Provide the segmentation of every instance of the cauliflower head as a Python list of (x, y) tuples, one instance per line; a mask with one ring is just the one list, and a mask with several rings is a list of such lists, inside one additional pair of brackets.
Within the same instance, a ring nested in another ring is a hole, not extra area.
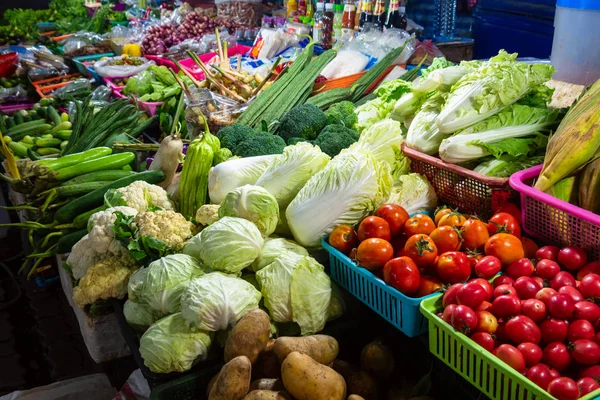
[(97, 253), (118, 256), (127, 256), (128, 252), (115, 237), (113, 229), (117, 216), (114, 212), (118, 211), (128, 216), (135, 216), (139, 212), (134, 208), (123, 206), (117, 206), (92, 214), (89, 219), (87, 227), (89, 240), (93, 250)]
[(210, 225), (219, 220), (218, 212), (221, 205), (213, 204), (206, 204), (208, 205), (203, 205), (197, 210), (195, 218), (197, 223), (201, 225), (206, 226)]
[(102, 299), (116, 298), (120, 299), (124, 298), (127, 293), (128, 279), (135, 270), (134, 266), (136, 265), (132, 258), (128, 259), (117, 257), (110, 257), (96, 263), (90, 267), (84, 277), (80, 280), (79, 285), (74, 288), (73, 293), (73, 300), (76, 305), (82, 308), (86, 305), (91, 304)]
[(166, 210), (158, 210), (153, 212), (141, 212), (135, 217), (132, 225), (137, 231), (136, 237), (148, 236), (153, 237), (162, 241), (171, 249), (178, 250), (182, 248), (185, 241), (193, 236), (196, 232), (196, 228), (194, 224), (186, 220), (184, 216), (174, 211)]
[(139, 212), (144, 212), (154, 207), (164, 210), (175, 210), (174, 204), (169, 197), (168, 193), (164, 189), (159, 186), (148, 183), (144, 181), (136, 181), (123, 188), (113, 189), (109, 190), (105, 195), (105, 204), (110, 207), (119, 206), (127, 206), (135, 209)]
[(92, 245), (88, 233), (74, 245), (66, 261), (67, 265), (70, 267), (74, 279), (78, 280), (84, 277), (90, 267), (105, 258), (105, 254), (96, 253)]

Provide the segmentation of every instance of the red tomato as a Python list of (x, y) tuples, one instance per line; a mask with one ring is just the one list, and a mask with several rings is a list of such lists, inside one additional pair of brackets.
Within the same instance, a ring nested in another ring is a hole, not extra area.
[(457, 283), (452, 285), (446, 290), (442, 299), (442, 303), (443, 307), (446, 307), (451, 304), (457, 304), (457, 291), (465, 285), (461, 283)]
[(422, 234), (417, 234), (409, 237), (405, 245), (405, 250), (406, 256), (410, 257), (419, 267), (427, 267), (433, 264), (438, 254), (437, 248), (429, 236)]
[(438, 225), (442, 217), (454, 211), (450, 208), (446, 206), (440, 206), (435, 210), (434, 214), (434, 218), (436, 226)]
[(505, 343), (509, 341), (509, 340), (506, 334), (505, 327), (506, 322), (502, 319), (499, 319), (497, 329), (495, 333), (496, 339), (501, 343)]
[(501, 360), (507, 364), (512, 368), (520, 372), (525, 372), (525, 360), (523, 356), (519, 350), (515, 347), (511, 345), (507, 344), (501, 344), (495, 351), (495, 355)]
[(447, 214), (441, 217), (441, 218), (437, 224), (438, 227), (445, 226), (457, 227), (461, 227), (466, 221), (466, 219), (463, 215), (456, 211)]
[(461, 245), (461, 241), (460, 237), (459, 232), (456, 227), (446, 226), (440, 226), (433, 231), (430, 235), (431, 238), (434, 242), (440, 254), (449, 251), (456, 251), (460, 249)]
[(531, 277), (534, 271), (534, 266), (530, 259), (525, 258), (521, 258), (514, 261), (508, 266), (504, 272), (506, 275), (516, 280), (517, 278), (526, 276), (527, 277)]
[(573, 342), (580, 339), (585, 339), (592, 340), (595, 336), (594, 326), (589, 321), (585, 320), (576, 320), (569, 324), (568, 329), (567, 338), (569, 342)]
[(451, 304), (447, 306), (446, 306), (442, 315), (442, 319), (447, 323), (451, 325), (452, 323), (452, 315), (454, 311), (457, 306), (457, 304)]
[(360, 243), (357, 249), (356, 255), (356, 259), (361, 267), (363, 267), (369, 270), (374, 270), (383, 267), (387, 261), (389, 261), (393, 256), (394, 251), (390, 243), (382, 239), (376, 238), (370, 238)]
[(540, 277), (544, 279), (553, 279), (560, 271), (560, 266), (554, 261), (547, 259), (543, 259), (538, 261), (535, 268), (536, 274)]
[(488, 301), (483, 301), (475, 311), (491, 311), (492, 305), (493, 304)]
[(600, 298), (600, 275), (594, 274), (585, 275), (581, 281), (579, 289), (584, 298), (589, 298), (594, 298), (592, 299)]
[(521, 212), (518, 207), (514, 204), (509, 202), (505, 202), (494, 210), (495, 213), (507, 213), (511, 215), (516, 219), (519, 224), (521, 224)]
[(434, 221), (430, 217), (425, 214), (416, 214), (407, 220), (404, 226), (404, 232), (407, 237), (410, 237), (417, 234), (422, 234), (429, 235), (436, 227)]
[(474, 269), (475, 273), (478, 277), (486, 279), (490, 279), (500, 272), (502, 265), (499, 259), (493, 256), (485, 256), (476, 264)]
[(476, 283), (467, 283), (460, 288), (457, 292), (456, 297), (457, 303), (465, 305), (475, 310), (482, 302), (486, 300), (487, 296), (486, 290), (480, 285)]
[(571, 356), (574, 360), (580, 364), (587, 365), (594, 365), (600, 363), (600, 346), (595, 342), (591, 340), (585, 339), (580, 339), (573, 342), (570, 346)]
[(505, 318), (517, 315), (520, 311), (521, 306), (519, 298), (517, 296), (509, 295), (503, 295), (495, 298), (492, 304), (492, 311), (494, 315), (501, 318)]
[(394, 237), (398, 235), (403, 232), (404, 225), (409, 218), (409, 214), (407, 212), (402, 206), (395, 204), (385, 204), (377, 209), (376, 214), (379, 217), (383, 218), (388, 223), (390, 230), (391, 236)]
[(600, 389), (600, 384), (594, 379), (590, 377), (584, 377), (577, 381), (577, 384), (579, 388), (580, 392), (580, 396), (584, 396), (598, 389)]
[(575, 271), (579, 270), (584, 267), (587, 263), (587, 255), (584, 249), (576, 247), (565, 247), (560, 250), (558, 254), (558, 263), (568, 270)]
[(469, 219), (464, 222), (462, 229), (462, 236), (463, 240), (462, 244), (462, 248), (464, 251), (473, 250), (481, 250), (484, 248), (485, 244), (489, 238), (489, 235), (486, 224), (480, 220), (476, 219)]
[(598, 365), (594, 366), (588, 367), (579, 372), (579, 378), (589, 377), (593, 378), (597, 380), (600, 380), (600, 365)]
[(529, 342), (537, 344), (541, 341), (541, 332), (539, 328), (532, 319), (523, 315), (518, 315), (506, 322), (506, 333), (509, 339), (516, 344), (520, 344), (525, 342)]
[(564, 377), (560, 377), (551, 381), (548, 386), (547, 390), (549, 394), (555, 397), (559, 400), (576, 400), (580, 397), (580, 393), (579, 388), (576, 382), (570, 378)]
[(495, 316), (491, 312), (485, 311), (475, 311), (478, 321), (476, 327), (472, 330), (475, 332), (484, 332), (492, 334), (496, 332), (498, 326), (498, 322)]
[(550, 382), (554, 379), (551, 374), (549, 368), (542, 364), (538, 364), (530, 368), (529, 369), (526, 374), (526, 377), (534, 383), (541, 388), (545, 390)]
[(576, 287), (568, 286), (562, 286), (558, 291), (559, 294), (565, 294), (571, 297), (575, 303), (579, 302), (584, 300), (584, 298), (580, 292), (580, 291), (575, 288)]
[(543, 288), (545, 284), (545, 280), (537, 276), (533, 276), (532, 279), (538, 284), (540, 288)]
[(574, 317), (578, 319), (584, 319), (594, 324), (600, 319), (600, 307), (596, 304), (592, 302), (588, 301), (581, 301), (575, 304)]
[(478, 344), (486, 350), (490, 352), (494, 349), (495, 345), (495, 341), (493, 337), (490, 333), (484, 332), (475, 332), (470, 338), (476, 343)]
[(528, 299), (521, 302), (521, 314), (526, 316), (530, 318), (536, 322), (540, 322), (546, 318), (547, 314), (546, 309), (546, 305), (542, 301), (535, 299)]
[(351, 226), (347, 225), (338, 225), (332, 232), (329, 237), (329, 244), (341, 252), (345, 254), (349, 254), (351, 250), (358, 246), (359, 242), (358, 237), (356, 233)]
[(487, 280), (480, 278), (476, 278), (471, 280), (470, 279), (469, 283), (478, 284), (484, 288), (486, 292), (486, 296), (485, 300), (487, 301), (492, 299), (493, 295), (494, 288), (493, 287)]
[(534, 298), (538, 291), (542, 289), (542, 286), (537, 283), (534, 279), (530, 277), (524, 276), (517, 278), (513, 286), (516, 291), (519, 298), (523, 300), (530, 299)]
[(548, 303), (548, 314), (556, 318), (566, 319), (571, 317), (575, 309), (575, 302), (570, 296), (563, 294), (557, 294), (550, 299)]
[(510, 265), (511, 263), (524, 257), (524, 252), (522, 244), (518, 238), (512, 235), (504, 233), (499, 233), (489, 238), (485, 245), (485, 254), (497, 257), (503, 265)]
[(517, 296), (517, 292), (515, 288), (513, 286), (509, 285), (499, 285), (494, 289), (493, 296), (495, 298), (504, 295), (510, 295)]
[(477, 317), (474, 311), (470, 307), (463, 305), (457, 305), (452, 314), (451, 325), (457, 330), (467, 335), (469, 335), (472, 331), (477, 325)]
[(541, 361), (543, 353), (541, 348), (537, 344), (528, 342), (525, 342), (518, 345), (517, 347), (522, 354), (525, 360), (527, 367), (532, 367), (536, 365)]
[(558, 291), (561, 287), (566, 286), (575, 286), (576, 284), (575, 278), (569, 273), (565, 271), (560, 271), (562, 272), (557, 273), (555, 277), (550, 281), (550, 287)]
[(385, 282), (402, 293), (407, 295), (415, 293), (418, 290), (420, 282), (420, 271), (414, 262), (408, 257), (393, 258), (385, 264), (383, 269), (384, 279)]
[(441, 254), (437, 262), (436, 269), (437, 275), (443, 280), (450, 283), (455, 283), (462, 282), (468, 279), (471, 273), (471, 269), (468, 257), (463, 252), (448, 252)]
[(592, 273), (600, 275), (600, 261), (595, 261), (588, 264), (581, 269), (577, 272), (577, 280), (582, 280), (585, 275)]
[(545, 363), (561, 372), (568, 368), (571, 363), (571, 357), (569, 354), (568, 348), (565, 344), (558, 342), (554, 342), (549, 344), (544, 348), (543, 353), (543, 359)]
[(511, 278), (505, 275), (501, 275), (494, 279), (492, 283), (494, 287), (496, 287), (500, 285), (507, 284), (512, 286), (514, 283), (514, 279)]
[(555, 290), (551, 288), (541, 288), (543, 289), (539, 290), (535, 297), (535, 299), (542, 301), (546, 306), (547, 308), (549, 300), (554, 296), (558, 294), (559, 293)]
[(542, 341), (545, 343), (562, 342), (566, 339), (568, 331), (568, 326), (565, 321), (559, 319), (553, 318), (548, 318), (539, 325), (542, 336)]
[(371, 216), (366, 218), (360, 223), (357, 231), (359, 240), (362, 242), (370, 238), (377, 238), (385, 240), (389, 242), (391, 239), (390, 227), (388, 223), (385, 219), (375, 216)]
[(522, 236), (521, 240), (525, 254), (525, 257), (531, 259), (535, 259), (536, 251), (537, 253), (538, 248), (537, 244), (532, 240), (528, 238)]
[(442, 283), (437, 277), (433, 277), (421, 275), (418, 291), (414, 295), (415, 298), (423, 297), (436, 292), (440, 291), (442, 287)]
[(555, 246), (543, 246), (536, 251), (536, 255), (535, 259), (539, 261), (543, 259), (547, 259), (553, 261), (557, 261), (560, 248), (559, 248)]
[(488, 233), (492, 236), (498, 233), (506, 233), (511, 234), (519, 238), (521, 237), (521, 232), (520, 225), (517, 219), (510, 214), (501, 212), (494, 215), (490, 218), (488, 225)]

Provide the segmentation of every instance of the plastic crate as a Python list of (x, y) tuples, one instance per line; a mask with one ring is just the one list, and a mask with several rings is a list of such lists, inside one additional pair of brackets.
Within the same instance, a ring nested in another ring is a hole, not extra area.
[(322, 239), (322, 246), (329, 252), (330, 272), (332, 279), (376, 312), (391, 324), (409, 337), (414, 337), (427, 332), (427, 322), (419, 311), (420, 302), (424, 299), (436, 295), (432, 294), (421, 298), (412, 298), (403, 294), (377, 277), (368, 270), (358, 266), (348, 257), (328, 244), (328, 238)]
[(102, 78), (96, 73), (93, 65), (95, 61), (97, 61), (105, 57), (112, 57), (115, 55), (112, 51), (111, 52), (98, 54), (81, 56), (77, 57), (73, 57), (73, 61), (78, 70), (82, 75), (95, 79), (97, 83), (102, 83)]
[[(437, 295), (421, 302), (421, 311), (429, 322), (429, 350), (433, 354), (485, 395), (494, 400), (535, 400), (545, 399), (550, 400), (555, 398), (477, 344), (466, 336), (457, 332), (435, 314), (442, 310), (441, 303), (442, 295)], [(600, 396), (600, 389), (598, 389), (579, 400), (591, 400)]]
[(583, 248), (591, 255), (593, 260), (600, 260), (600, 215), (596, 214), (547, 194), (536, 189), (531, 186), (539, 175), (542, 169), (541, 164), (513, 174), (510, 179), (510, 185), (520, 194), (522, 214), (522, 226), (526, 233), (533, 237), (562, 246), (571, 245)]
[(441, 203), (460, 208), (463, 212), (474, 214), (484, 219), (492, 216), (495, 209), (509, 201), (514, 201), (518, 198), (516, 192), (510, 187), (509, 178), (501, 178), (489, 177), (460, 166), (453, 164), (447, 163), (436, 157), (430, 156), (410, 148), (403, 142), (402, 151), (411, 160), (411, 171), (426, 176), (434, 188)]
[[(157, 110), (164, 102), (148, 102), (140, 101), (132, 97), (131, 101), (137, 103), (139, 109), (146, 112), (149, 116), (153, 116), (157, 114)], [(113, 79), (109, 78), (103, 78), (106, 84), (112, 91), (114, 96), (118, 98), (124, 98), (129, 97), (122, 94), (123, 87), (118, 86), (113, 83)]]

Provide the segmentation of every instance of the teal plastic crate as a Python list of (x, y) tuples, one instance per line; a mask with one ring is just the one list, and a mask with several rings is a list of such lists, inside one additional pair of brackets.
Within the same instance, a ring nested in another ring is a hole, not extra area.
[(88, 65), (84, 64), (90, 62), (99, 60), (105, 57), (113, 57), (116, 53), (110, 52), (98, 54), (74, 57), (73, 61), (77, 68), (80, 73), (86, 77), (95, 79), (97, 83), (102, 83), (103, 81), (101, 77), (95, 72), (93, 65)]
[(380, 279), (367, 269), (359, 267), (347, 256), (330, 246), (327, 237), (322, 240), (322, 246), (329, 252), (330, 274), (333, 280), (360, 300), (395, 327), (409, 337), (415, 337), (428, 331), (427, 321), (421, 313), (419, 308), (422, 300), (436, 295), (435, 293), (421, 298), (412, 298), (403, 294)]

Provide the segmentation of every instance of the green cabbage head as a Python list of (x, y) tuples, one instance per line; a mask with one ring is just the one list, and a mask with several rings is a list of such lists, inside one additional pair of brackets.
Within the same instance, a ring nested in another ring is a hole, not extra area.
[(144, 332), (161, 317), (161, 314), (148, 305), (146, 304), (141, 304), (128, 300), (124, 303), (123, 312), (127, 323), (135, 330), (142, 333)]
[(255, 224), (263, 236), (267, 237), (274, 232), (278, 222), (279, 216), (279, 206), (277, 201), (273, 195), (263, 187), (252, 185), (245, 185), (229, 192), (221, 203), (218, 213), (219, 218), (228, 217), (236, 217), (243, 218)]
[(306, 256), (310, 255), (306, 249), (295, 242), (294, 241), (282, 238), (266, 238), (260, 255), (251, 265), (253, 271), (257, 272), (270, 264), (279, 256), (286, 251), (290, 251), (296, 254)]

